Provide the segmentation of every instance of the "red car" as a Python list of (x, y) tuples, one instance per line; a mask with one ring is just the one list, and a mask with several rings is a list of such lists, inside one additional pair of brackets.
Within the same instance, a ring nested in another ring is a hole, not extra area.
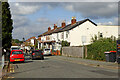
[(12, 50), (10, 56), (10, 62), (20, 61), (23, 62), (25, 61), (24, 55), (22, 50)]

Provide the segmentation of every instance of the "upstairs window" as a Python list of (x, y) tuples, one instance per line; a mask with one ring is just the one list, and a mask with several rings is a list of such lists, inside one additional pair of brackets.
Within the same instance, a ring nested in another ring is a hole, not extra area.
[(100, 37), (103, 37), (103, 35), (104, 34), (100, 33)]
[(57, 32), (57, 39), (59, 39), (59, 34)]
[(61, 34), (61, 39), (65, 38), (64, 37), (64, 33)]
[(69, 31), (67, 31), (66, 34), (66, 38), (68, 38)]

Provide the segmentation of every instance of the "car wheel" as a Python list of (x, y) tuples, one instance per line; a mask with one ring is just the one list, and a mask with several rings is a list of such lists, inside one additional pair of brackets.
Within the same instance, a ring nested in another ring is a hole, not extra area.
[(32, 57), (32, 60), (36, 59)]
[(44, 57), (42, 57), (41, 60), (44, 60)]
[(22, 63), (25, 63), (25, 61), (22, 61)]
[(10, 62), (10, 64), (13, 64), (13, 62)]
[(52, 54), (49, 54), (49, 56), (52, 56)]

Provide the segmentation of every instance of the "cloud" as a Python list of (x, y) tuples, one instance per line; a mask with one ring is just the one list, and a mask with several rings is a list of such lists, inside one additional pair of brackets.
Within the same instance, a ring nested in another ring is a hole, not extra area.
[[(21, 38), (25, 37), (26, 39), (32, 36), (37, 36), (46, 31), (47, 31), (47, 29), (50, 25), (53, 29), (53, 24), (58, 24), (58, 26), (62, 24), (61, 23), (63, 20), (61, 18), (55, 21), (53, 21), (49, 19), (46, 17), (40, 17), (35, 20), (36, 21), (31, 21), (29, 17), (27, 17), (29, 16), (27, 15), (32, 16), (32, 14), (37, 13), (42, 8), (45, 6), (47, 6), (48, 9), (54, 9), (58, 7), (62, 7), (64, 9), (68, 11), (73, 11), (73, 12), (81, 14), (83, 18), (90, 18), (95, 20), (96, 19), (103, 18), (107, 19), (109, 18), (113, 19), (114, 17), (114, 21), (113, 22), (107, 21), (109, 22), (99, 23), (97, 24), (102, 25), (112, 25), (117, 24), (117, 9), (118, 11), (117, 3), (107, 3), (109, 2), (105, 3), (102, 3), (98, 2), (100, 3), (88, 2), (83, 2), (71, 3), (69, 2), (65, 3), (63, 2), (59, 3), (53, 2), (55, 3), (43, 3), (29, 2), (25, 3), (27, 2), (23, 2), (21, 3), (10, 3), (10, 7), (12, 15), (13, 21), (14, 21), (13, 38), (23, 39)], [(66, 21), (67, 24), (71, 22), (70, 21)], [(48, 14), (46, 13), (46, 15), (50, 15)]]
[(117, 26), (118, 24), (119, 19), (118, 21), (119, 18), (118, 17), (114, 17), (113, 20), (114, 21), (109, 21), (107, 22), (108, 21), (104, 22), (100, 23), (102, 22), (96, 24), (101, 25), (113, 25)]
[[(49, 24), (53, 24), (49, 19), (45, 18), (41, 17), (43, 18), (38, 18), (37, 20), (33, 22), (34, 21), (30, 22), (32, 21), (26, 21), (24, 20), (23, 24), (21, 20), (27, 17), (22, 16), (20, 21), (20, 18), (18, 21), (19, 21), (19, 22), (14, 25), (13, 34), (13, 38), (16, 38), (22, 40), (23, 37), (27, 39), (31, 37), (32, 36), (36, 36), (36, 37), (46, 31), (47, 31), (47, 28), (51, 25)], [(19, 16), (16, 16), (16, 18), (19, 18)], [(17, 19), (15, 19), (16, 21), (18, 20)], [(25, 25), (24, 23), (25, 21)]]
[(33, 36), (37, 36), (36, 37), (43, 32), (44, 32), (45, 28), (44, 27), (40, 27), (40, 25), (36, 25), (36, 23), (33, 27), (33, 24), (30, 24), (30, 25), (26, 27), (27, 26), (23, 26), (16, 28), (13, 29), (13, 38), (22, 39), (23, 37), (27, 39)]
[(47, 0), (9, 0), (9, 2), (49, 2), (47, 1), (52, 2), (118, 2), (120, 0), (49, 0), (51, 1)]
[(109, 21), (110, 22), (98, 23), (96, 24), (98, 25), (113, 25), (113, 22)]
[(12, 14), (15, 15), (23, 15), (32, 14), (38, 11), (38, 10), (43, 6), (38, 3), (32, 2), (34, 3), (27, 2), (29, 3), (23, 3), (25, 2), (19, 3), (21, 2), (17, 3), (12, 3), (11, 1), (10, 5)]
[(47, 23), (51, 21), (47, 18), (41, 17), (42, 18), (38, 18), (37, 21), (37, 22), (42, 23), (47, 22)]
[(27, 23), (31, 21), (25, 16), (13, 15), (12, 18), (14, 20), (13, 25), (15, 28), (20, 27), (24, 25), (24, 26), (29, 24), (30, 23)]
[(71, 11), (75, 12), (79, 12), (83, 17), (94, 19), (105, 18), (109, 18), (117, 16), (118, 12), (118, 3), (110, 2), (79, 2), (77, 3), (64, 3), (63, 5), (65, 9)]

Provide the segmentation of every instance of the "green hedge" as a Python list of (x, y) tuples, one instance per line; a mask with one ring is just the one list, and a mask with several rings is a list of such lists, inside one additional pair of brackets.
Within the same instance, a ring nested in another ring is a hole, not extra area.
[(100, 38), (99, 40), (93, 41), (95, 42), (87, 46), (87, 55), (88, 53), (87, 59), (101, 60), (105, 60), (105, 56), (104, 52), (108, 51), (112, 51), (110, 50), (115, 51), (116, 51), (116, 40), (114, 40), (111, 38)]

